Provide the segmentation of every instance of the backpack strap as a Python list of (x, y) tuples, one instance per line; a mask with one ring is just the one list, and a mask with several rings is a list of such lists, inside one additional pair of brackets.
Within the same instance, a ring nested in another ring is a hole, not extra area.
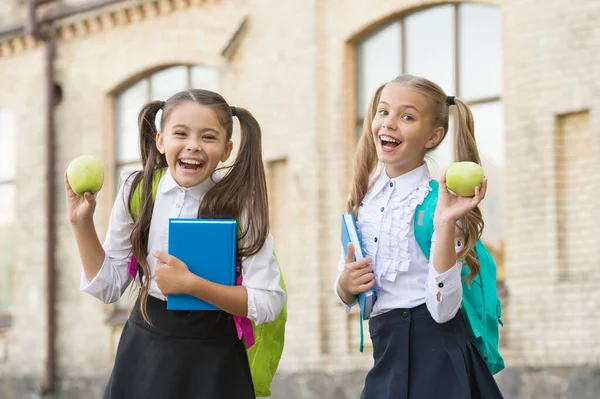
[[(238, 339), (244, 338), (244, 342), (247, 349), (253, 346), (255, 342), (254, 332), (251, 321), (247, 317), (243, 316), (239, 316), (233, 315), (233, 317), (237, 331)], [(238, 261), (236, 264), (236, 274), (235, 285), (243, 285), (243, 278), (241, 272), (241, 262)]]
[[(237, 331), (238, 339), (244, 338), (244, 342), (247, 349), (253, 346), (255, 342), (254, 332), (253, 330), (252, 323), (247, 317), (243, 316), (239, 316), (233, 315), (233, 317)], [(236, 274), (235, 285), (243, 285), (243, 278), (241, 270), (241, 261), (238, 260), (236, 263)], [(242, 230), (240, 218), (238, 216), (237, 223), (237, 236), (238, 238), (242, 235)], [(239, 240), (238, 242), (238, 248), (239, 246)]]
[[(134, 221), (138, 219), (141, 209), (142, 199), (142, 195), (143, 179), (141, 179), (135, 189), (130, 203), (131, 215)], [(158, 189), (158, 185), (161, 179), (165, 175), (167, 168), (162, 168), (156, 170), (153, 175), (152, 190), (152, 202), (154, 203)]]
[[(130, 205), (131, 215), (134, 222), (139, 218), (139, 214), (141, 209), (142, 199), (142, 195), (143, 179), (141, 179), (135, 189), (129, 205)], [(158, 185), (161, 179), (165, 175), (167, 168), (163, 168), (155, 171), (153, 175), (152, 190), (152, 202), (154, 203), (158, 189)], [(138, 262), (135, 256), (136, 255), (132, 255), (128, 269), (128, 272), (131, 277), (135, 279), (138, 267)]]
[(416, 209), (414, 223), (414, 231), (416, 240), (421, 250), (427, 259), (429, 260), (431, 249), (431, 244), (434, 227), (433, 221), (438, 198), (439, 183), (435, 180), (431, 179), (429, 184), (431, 188), (431, 190), (424, 200)]

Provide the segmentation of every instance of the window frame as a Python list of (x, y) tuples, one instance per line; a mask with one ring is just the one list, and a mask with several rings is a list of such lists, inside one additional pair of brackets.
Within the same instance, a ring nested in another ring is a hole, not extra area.
[[(358, 93), (356, 87), (359, 82), (359, 76), (356, 65), (358, 65), (358, 55), (356, 48), (361, 41), (369, 37), (374, 33), (388, 25), (394, 22), (399, 22), (400, 26), (400, 36), (401, 70), (399, 75), (405, 74), (407, 61), (406, 50), (406, 28), (405, 19), (420, 12), (443, 6), (453, 6), (454, 22), (453, 30), (455, 43), (454, 60), (454, 82), (456, 89), (455, 96), (461, 98), (460, 85), (460, 65), (461, 67), (460, 54), (461, 47), (460, 38), (460, 7), (467, 4), (480, 4), (471, 2), (456, 2), (454, 3), (444, 3), (436, 4), (414, 10), (400, 15), (394, 18), (386, 20), (377, 26), (372, 30), (363, 34), (355, 40), (352, 46), (353, 52), (353, 57), (351, 57), (353, 64), (353, 99), (354, 128), (352, 132), (353, 136), (356, 136), (356, 131), (364, 124), (364, 115), (361, 119), (360, 114), (366, 110), (358, 110), (356, 105)], [(473, 106), (483, 104), (497, 102), (502, 102), (502, 95), (498, 96), (482, 97), (471, 101), (466, 101), (469, 106)], [(358, 142), (358, 137), (353, 141)], [(496, 6), (489, 5), (491, 8)], [(357, 147), (355, 142), (354, 149)]]

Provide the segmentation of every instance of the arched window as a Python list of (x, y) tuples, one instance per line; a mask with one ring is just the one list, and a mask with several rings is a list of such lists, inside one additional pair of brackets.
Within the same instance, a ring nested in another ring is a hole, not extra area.
[[(166, 100), (175, 93), (192, 88), (218, 91), (219, 85), (218, 71), (214, 68), (203, 66), (192, 66), (180, 65), (166, 68), (148, 75), (132, 84), (115, 95), (115, 136), (114, 150), (115, 156), (115, 185), (114, 190), (115, 196), (122, 182), (120, 178), (121, 172), (125, 170), (141, 170), (141, 163), (138, 144), (139, 136), (137, 121), (139, 111), (145, 103), (154, 100)], [(117, 309), (126, 309), (133, 299), (129, 289), (117, 303)], [(117, 316), (116, 321), (120, 322), (126, 320)]]
[(118, 93), (115, 99), (115, 165), (117, 186), (120, 185), (120, 172), (124, 170), (137, 169), (141, 168), (138, 143), (139, 135), (137, 123), (137, 116), (142, 106), (147, 102), (153, 100), (165, 100), (177, 92), (193, 88), (204, 89), (218, 91), (218, 72), (213, 68), (202, 66), (174, 66), (154, 73), (145, 77)]
[[(483, 159), (483, 167), (490, 182), (487, 196), (482, 205), (486, 226), (483, 237), (499, 265), (499, 278), (503, 278), (503, 214), (502, 210), (505, 155), (502, 95), (501, 29), (500, 10), (494, 6), (470, 3), (458, 3), (432, 7), (402, 16), (362, 38), (356, 43), (356, 130), (358, 136), (362, 131), (362, 124), (369, 101), (377, 86), (401, 74), (408, 74), (425, 77), (439, 84), (448, 95), (455, 95), (468, 102), (474, 114), (478, 147)], [(429, 162), (434, 177), (453, 161), (452, 127), (445, 140), (430, 156)]]
[(16, 214), (16, 142), (15, 119), (13, 113), (4, 109), (0, 109), (0, 329), (10, 325), (10, 314), (12, 313), (13, 303), (14, 241), (14, 233)]

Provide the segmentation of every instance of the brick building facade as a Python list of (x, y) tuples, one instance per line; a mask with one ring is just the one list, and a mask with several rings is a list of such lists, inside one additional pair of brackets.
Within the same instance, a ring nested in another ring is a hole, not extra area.
[[(488, 223), (486, 239), (495, 252), (506, 297), (501, 343), (508, 369), (497, 376), (507, 398), (595, 398), (600, 396), (600, 285), (593, 272), (600, 259), (595, 239), (600, 233), (600, 210), (594, 204), (600, 190), (600, 3), (590, 0), (527, 2), (519, 0), (499, 0), (471, 3), (424, 0), (308, 0), (292, 2), (225, 0), (127, 0), (55, 21), (57, 39), (55, 75), (60, 101), (56, 106), (56, 170), (52, 194), (56, 199), (56, 372), (61, 398), (99, 397), (112, 363), (130, 296), (110, 306), (79, 292), (80, 263), (64, 206), (62, 176), (70, 160), (86, 152), (104, 160), (107, 174), (94, 221), (103, 239), (120, 169), (137, 166), (135, 115), (145, 101), (164, 97), (191, 86), (219, 90), (230, 104), (248, 108), (261, 123), (270, 199), (272, 232), (289, 291), (287, 341), (275, 389), (274, 398), (357, 398), (372, 360), (369, 348), (362, 354), (357, 351), (357, 314), (347, 315), (331, 293), (339, 252), (339, 219), (348, 191), (357, 127), (374, 86), (401, 73), (424, 75), (441, 83), (448, 93), (467, 98), (472, 103), (491, 188), (484, 210)], [(46, 317), (46, 137), (45, 55), (43, 42), (23, 32), (0, 36), (0, 316), (0, 397), (19, 398), (36, 390), (45, 372), (48, 325)], [(0, 28), (22, 22), (27, 15), (24, 1), (4, 0), (0, 6)], [(87, 0), (63, 0), (40, 9), (41, 14), (84, 4)], [(451, 145), (433, 156), (439, 167), (451, 160)]]

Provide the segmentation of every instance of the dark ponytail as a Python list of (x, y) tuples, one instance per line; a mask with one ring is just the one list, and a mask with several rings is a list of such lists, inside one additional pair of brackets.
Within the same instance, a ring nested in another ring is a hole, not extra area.
[(142, 180), (142, 191), (139, 215), (134, 224), (131, 239), (133, 253), (138, 261), (141, 276), (145, 276), (140, 291), (140, 308), (143, 318), (149, 323), (146, 307), (150, 284), (150, 270), (147, 262), (149, 230), (153, 212), (152, 183), (154, 172), (159, 169), (167, 167), (166, 157), (159, 152), (156, 146), (156, 137), (157, 131), (155, 123), (157, 114), (163, 107), (163, 101), (152, 101), (144, 106), (139, 114), (138, 119), (140, 154), (143, 167), (143, 171), (134, 175), (130, 193), (127, 203), (131, 215), (131, 204), (135, 190)]
[(240, 218), (243, 211), (247, 211), (247, 218), (241, 238), (246, 238), (247, 245), (238, 248), (238, 258), (251, 256), (259, 252), (263, 245), (269, 232), (269, 220), (268, 199), (265, 172), (262, 157), (261, 130), (257, 121), (246, 109), (233, 106), (241, 126), (241, 140), (238, 155), (226, 174), (205, 196), (201, 204), (198, 215), (200, 217)]

